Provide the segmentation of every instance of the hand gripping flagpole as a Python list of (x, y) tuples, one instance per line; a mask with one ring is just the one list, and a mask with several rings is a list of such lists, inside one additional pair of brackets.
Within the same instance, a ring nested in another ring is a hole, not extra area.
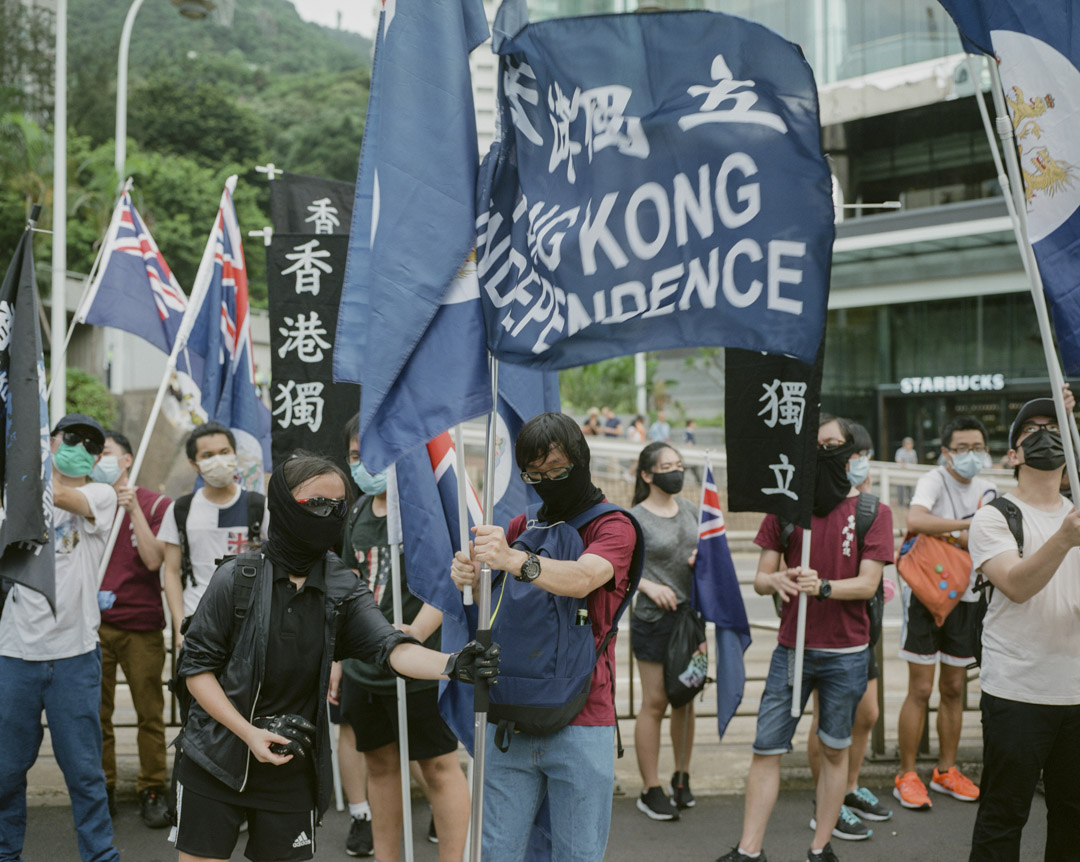
[[(395, 464), (387, 469), (387, 495), (386, 499), (388, 542), (390, 548), (393, 620), (395, 628), (400, 628), (403, 624), (401, 563), (402, 545), (403, 540), (398, 489)], [(414, 856), (413, 844), (410, 777), (406, 680), (399, 675), (396, 680), (399, 755), (402, 803), (402, 821), (406, 862), (413, 862)]]
[[(798, 598), (796, 639), (794, 661), (793, 693), (792, 697), (791, 714), (793, 718), (800, 718), (802, 710), (802, 682), (804, 659), (806, 627), (807, 593), (800, 591)], [(803, 569), (810, 568), (811, 530), (805, 528), (802, 532), (801, 559), (800, 564)]]
[[(215, 228), (211, 230), (197, 273), (194, 286), (171, 352), (167, 360), (165, 370), (154, 401), (128, 476), (129, 485), (134, 486), (148, 447), (151, 436), (180, 353), (184, 350), (208, 290), (213, 270), (218, 237), (216, 231), (217, 222), (215, 217)], [(118, 512), (114, 519), (98, 574), (98, 586), (102, 582), (120, 531), (123, 519), (122, 513)], [(232, 175), (225, 183), (231, 197), (235, 189), (237, 175)]]
[[(483, 817), (484, 777), (486, 757), (487, 716), (488, 708), (488, 684), (486, 680), (477, 679), (474, 685), (474, 759), (470, 830), (470, 862), (481, 862)], [(493, 356), (489, 358), (491, 374), (492, 409), (488, 418), (483, 495), (483, 519), (486, 525), (493, 521), (494, 495), (494, 481), (498, 388), (498, 362)], [(482, 563), (479, 582), (477, 642), (486, 647), (491, 643), (490, 614), (491, 594), (491, 566), (487, 563)]]

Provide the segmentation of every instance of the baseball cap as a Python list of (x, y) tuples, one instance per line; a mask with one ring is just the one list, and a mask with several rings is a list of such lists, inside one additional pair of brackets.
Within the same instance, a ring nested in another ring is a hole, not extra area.
[(1026, 402), (1021, 408), (1011, 425), (1009, 438), (1010, 448), (1014, 450), (1023, 424), (1035, 416), (1057, 417), (1056, 406), (1052, 398), (1038, 398)]
[(53, 435), (69, 429), (78, 429), (84, 432), (87, 438), (93, 440), (103, 447), (105, 442), (105, 434), (101, 425), (92, 417), (79, 413), (72, 413), (64, 415), (52, 430)]

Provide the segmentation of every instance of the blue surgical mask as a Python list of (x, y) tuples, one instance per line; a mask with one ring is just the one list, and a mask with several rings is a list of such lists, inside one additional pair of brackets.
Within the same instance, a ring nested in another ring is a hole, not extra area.
[(952, 455), (952, 468), (955, 473), (965, 480), (969, 480), (973, 478), (982, 470), (985, 465), (983, 453), (971, 451), (965, 453)]
[(117, 456), (102, 456), (101, 458), (91, 471), (90, 475), (91, 481), (112, 485), (118, 480), (122, 472)]
[(869, 473), (869, 457), (865, 455), (861, 455), (849, 461), (849, 470), (848, 475), (850, 483), (854, 488), (860, 485), (867, 479)]
[(373, 475), (368, 472), (360, 461), (350, 464), (352, 479), (365, 494), (378, 495), (386, 492), (387, 482), (387, 477), (385, 472)]

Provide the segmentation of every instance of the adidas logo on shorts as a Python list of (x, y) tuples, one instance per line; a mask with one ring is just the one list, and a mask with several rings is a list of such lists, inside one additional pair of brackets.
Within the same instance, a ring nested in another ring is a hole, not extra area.
[(294, 841), (292, 845), (293, 848), (297, 848), (310, 845), (312, 843), (310, 837), (308, 837), (305, 831), (302, 831), (298, 837)]

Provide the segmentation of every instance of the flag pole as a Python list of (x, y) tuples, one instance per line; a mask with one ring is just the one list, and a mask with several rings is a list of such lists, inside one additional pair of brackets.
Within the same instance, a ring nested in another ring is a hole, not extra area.
[[(994, 140), (990, 140), (1006, 200), (1029, 281), (1056, 410), (1060, 423), (1067, 426), (1070, 432), (1061, 435), (1070, 487), (1074, 493), (1080, 488), (1074, 442), (1078, 438), (1075, 417), (1065, 408), (1063, 391), (1064, 377), (1055, 349), (1043, 284), (1028, 231), (1026, 202), (1013, 133), (1013, 126), (1005, 106), (1001, 80), (996, 61), (990, 60), (989, 65), (992, 81), (991, 89), (995, 105), (997, 134), (1001, 141), (1007, 167), (1007, 178), (1002, 177)], [(985, 111), (980, 86), (975, 81), (975, 89), (981, 110)]]
[[(180, 353), (185, 349), (209, 287), (217, 247), (216, 218), (211, 231), (198, 269), (194, 286), (171, 352), (168, 357), (163, 375), (128, 476), (129, 485), (134, 486), (148, 447), (151, 436)], [(123, 517), (119, 514), (114, 519), (98, 574), (98, 585), (102, 582), (121, 528)], [(233, 175), (225, 182), (230, 194), (235, 187), (237, 176)]]
[[(454, 429), (454, 439), (457, 479), (457, 493), (459, 538), (460, 548), (463, 553), (467, 553), (469, 544), (468, 509), (467, 499), (468, 487), (465, 470), (465, 460), (462, 424), (458, 424)], [(472, 585), (465, 585), (463, 592), (463, 605), (470, 606), (474, 603)]]
[[(387, 470), (387, 495), (386, 499), (388, 542), (390, 549), (393, 621), (395, 628), (400, 629), (404, 622), (402, 605), (401, 558), (403, 540), (396, 470), (396, 465), (391, 465)], [(399, 675), (396, 680), (399, 761), (402, 803), (402, 824), (406, 862), (413, 862), (414, 856), (412, 824), (407, 701), (406, 679)]]
[[(474, 685), (474, 759), (471, 814), (470, 819), (470, 862), (481, 862), (483, 815), (484, 779), (486, 752), (488, 697), (488, 684), (486, 680), (477, 679)], [(483, 518), (485, 525), (492, 522), (494, 502), (494, 482), (498, 389), (498, 360), (491, 356), (489, 360), (491, 373), (492, 409), (488, 419), (485, 458), (485, 470), (483, 492)], [(491, 591), (491, 569), (489, 563), (482, 563), (479, 584), (477, 641), (486, 648), (491, 642), (490, 615)]]
[[(797, 718), (801, 717), (802, 681), (805, 646), (806, 624), (807, 596), (805, 592), (800, 591), (798, 598), (796, 640), (794, 662), (793, 692), (791, 710), (792, 717)], [(803, 569), (810, 568), (811, 529), (804, 529), (802, 533), (801, 559), (800, 564)]]

